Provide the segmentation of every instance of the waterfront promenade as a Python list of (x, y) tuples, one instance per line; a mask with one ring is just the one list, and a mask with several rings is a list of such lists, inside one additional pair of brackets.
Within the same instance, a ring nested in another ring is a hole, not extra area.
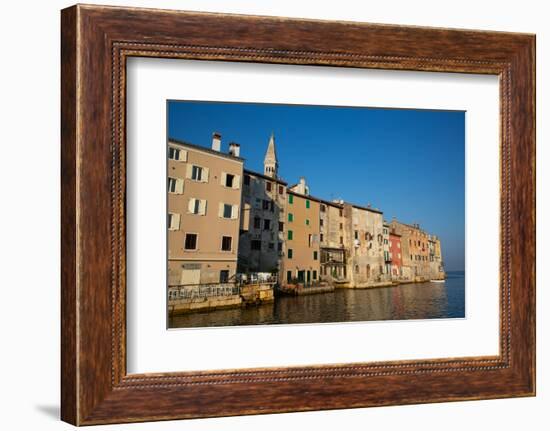
[(330, 323), (387, 320), (427, 319), (440, 318), (465, 318), (465, 281), (464, 272), (449, 272), (445, 283), (410, 283), (393, 286), (362, 289), (335, 289), (334, 291), (309, 295), (275, 297), (274, 301), (259, 306), (231, 308), (170, 316), (169, 327), (174, 328), (214, 327), (238, 325), (291, 324)]

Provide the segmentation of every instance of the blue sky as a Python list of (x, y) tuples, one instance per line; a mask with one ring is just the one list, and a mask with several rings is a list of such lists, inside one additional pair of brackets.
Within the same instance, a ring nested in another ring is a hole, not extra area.
[(263, 160), (270, 134), (274, 131), (279, 165), (279, 176), (291, 184), (297, 182), (300, 176), (305, 176), (312, 195), (329, 200), (338, 198), (361, 205), (370, 204), (384, 212), (384, 217), (389, 221), (394, 217), (406, 223), (420, 223), (425, 230), (440, 236), (446, 270), (464, 270), (465, 220), (465, 113), (461, 111), (446, 111), (259, 104), (168, 101), (168, 123), (169, 137), (188, 141), (194, 144), (210, 147), (212, 133), (216, 131), (222, 134), (222, 150), (226, 152), (230, 141), (239, 142), (246, 168), (263, 173)]

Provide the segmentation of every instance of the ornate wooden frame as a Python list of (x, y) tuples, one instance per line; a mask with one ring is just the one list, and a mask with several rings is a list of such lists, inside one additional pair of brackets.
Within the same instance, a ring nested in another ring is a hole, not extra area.
[[(344, 408), (535, 395), (535, 35), (276, 18), (77, 5), (62, 11), (61, 43), (62, 49), (62, 145), (61, 149), (62, 171), (62, 374), (61, 419), (77, 425)], [(500, 355), (493, 357), (444, 358), (435, 360), (344, 364), (324, 366), (127, 375), (125, 358), (125, 66), (128, 56), (138, 56), (252, 62), (492, 74), (500, 76), (501, 136), (501, 202)]]

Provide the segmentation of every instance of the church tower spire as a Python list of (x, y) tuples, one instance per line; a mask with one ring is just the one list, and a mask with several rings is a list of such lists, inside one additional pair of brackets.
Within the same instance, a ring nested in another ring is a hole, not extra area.
[(264, 175), (274, 178), (277, 178), (278, 164), (275, 147), (275, 141), (274, 134), (272, 131), (269, 141), (267, 149), (264, 160)]

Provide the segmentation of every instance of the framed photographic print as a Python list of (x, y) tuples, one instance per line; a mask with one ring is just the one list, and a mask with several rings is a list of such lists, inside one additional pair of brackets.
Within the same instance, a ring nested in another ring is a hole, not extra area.
[(535, 36), (520, 34), (80, 5), (62, 10), (62, 419), (76, 425), (98, 424), (526, 396), (535, 395)]

